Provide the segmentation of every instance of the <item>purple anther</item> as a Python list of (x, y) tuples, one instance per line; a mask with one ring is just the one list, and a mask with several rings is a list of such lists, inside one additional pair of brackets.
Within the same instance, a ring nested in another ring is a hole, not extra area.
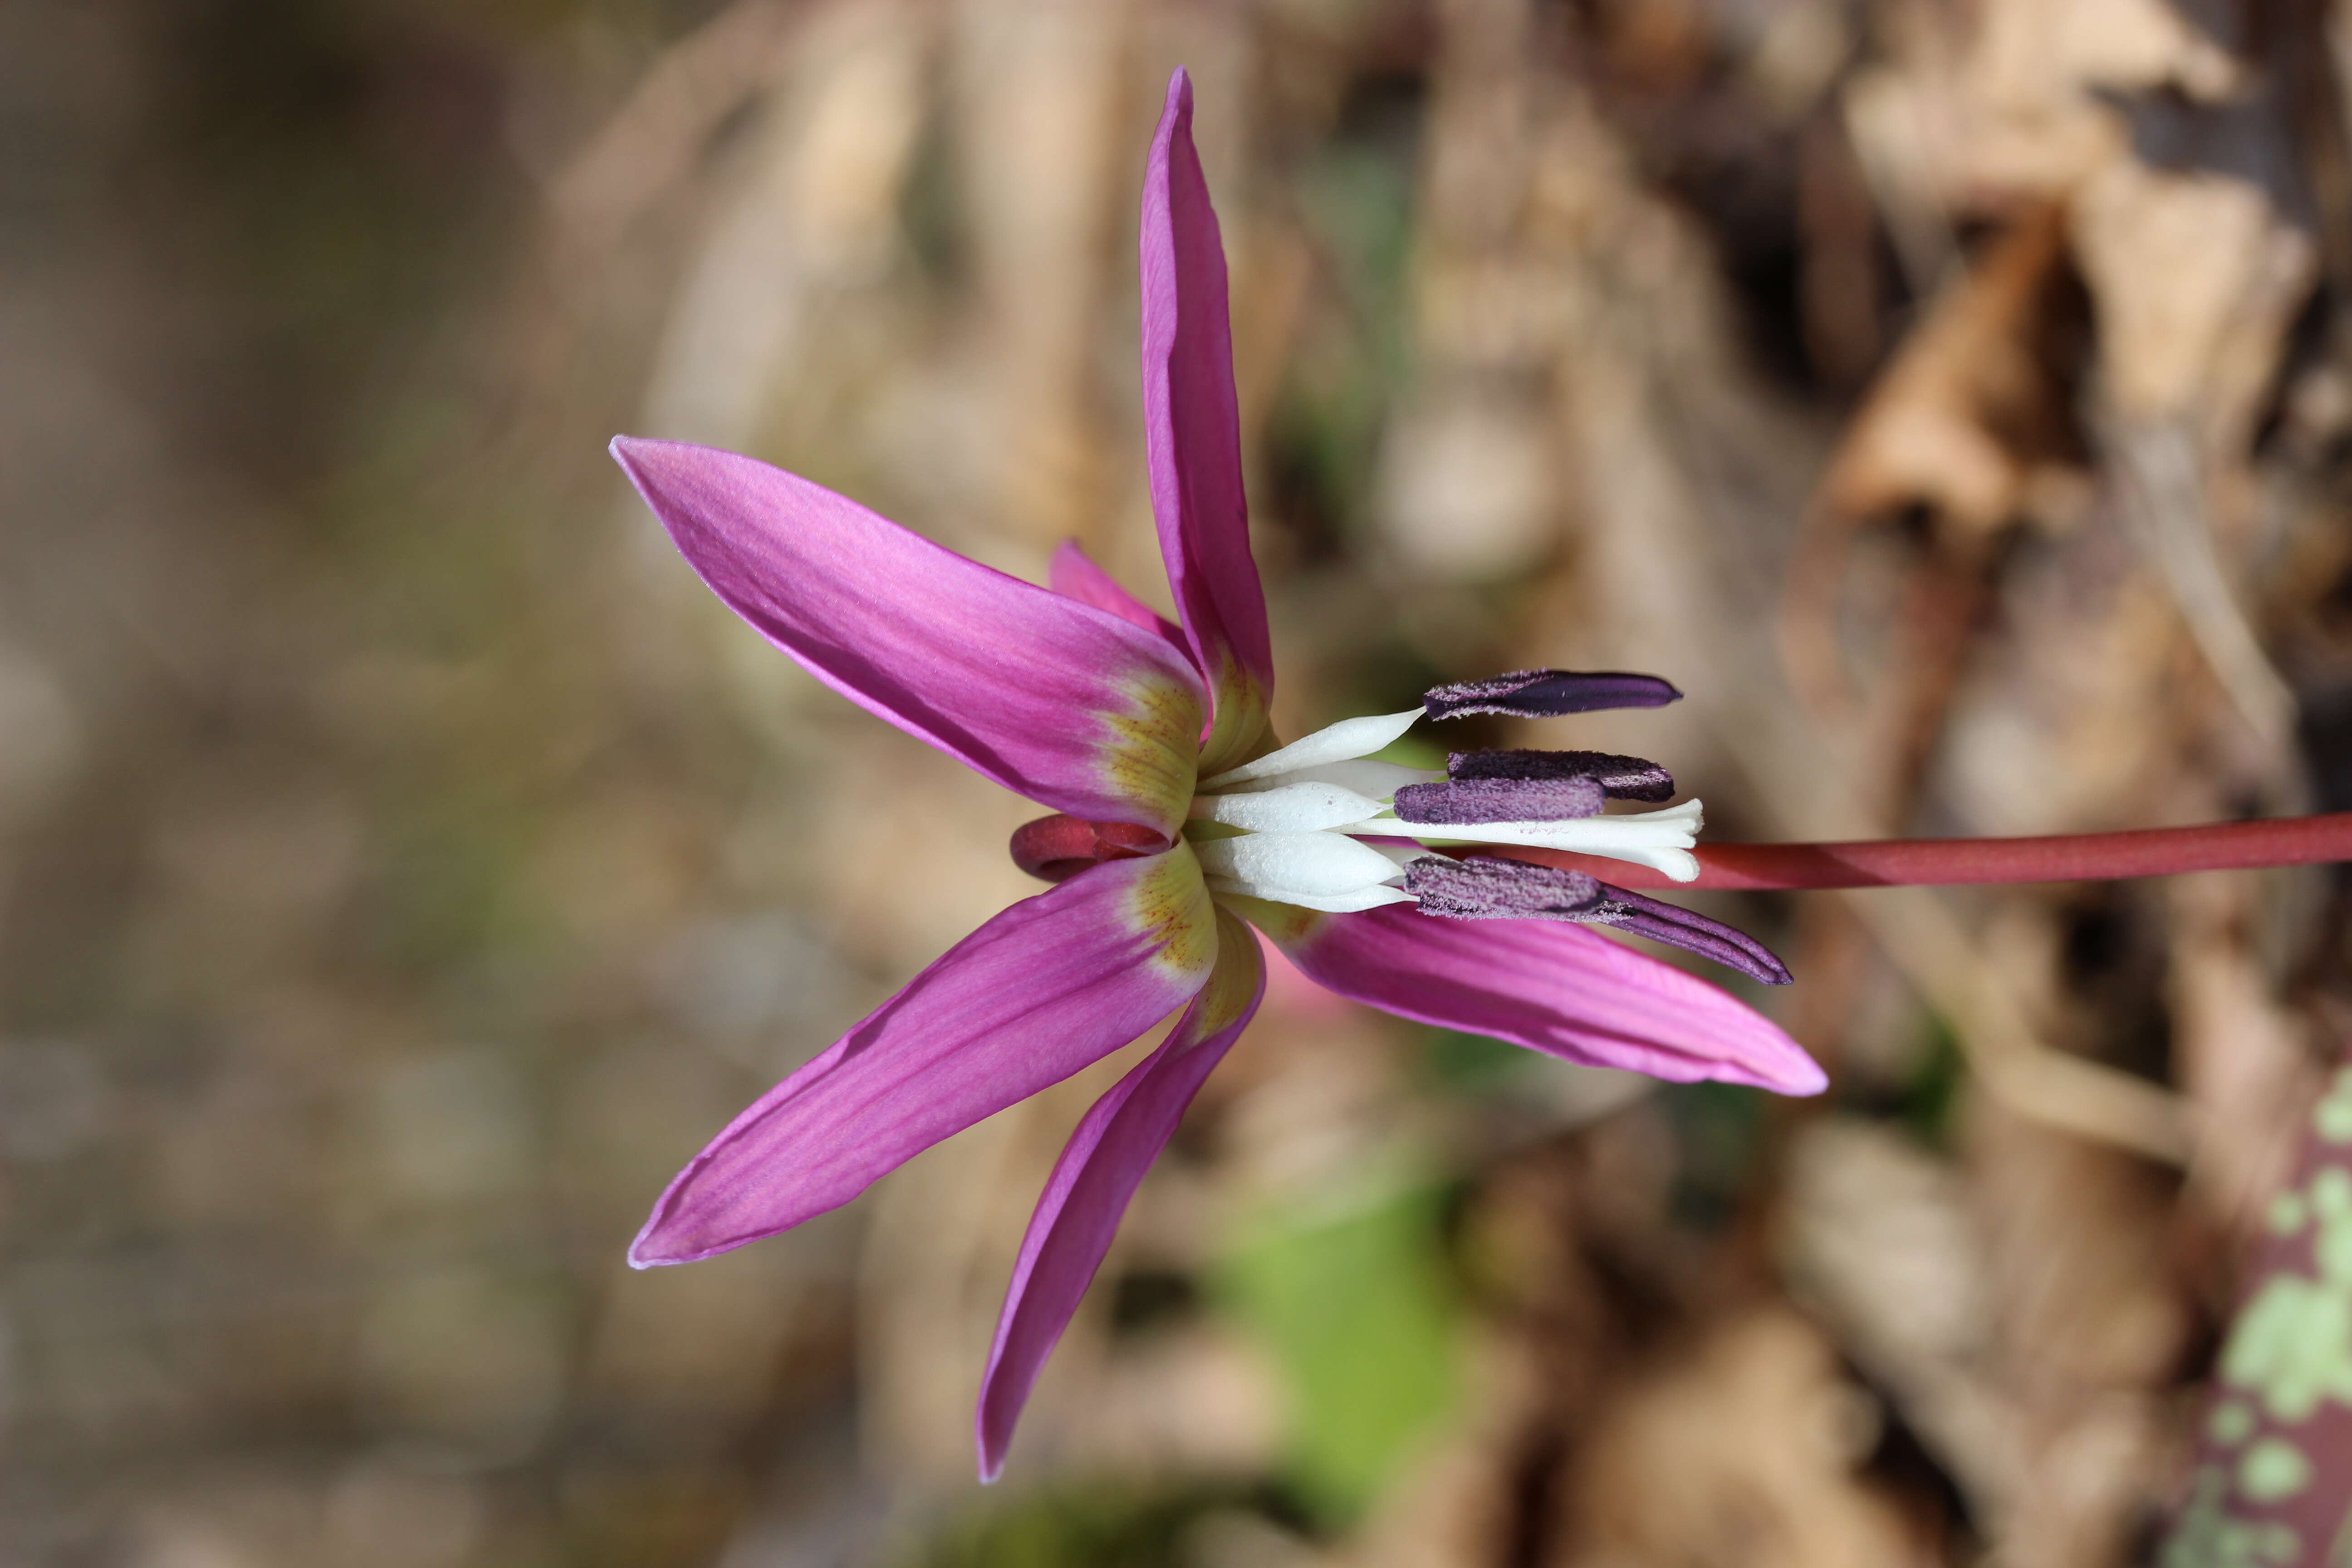
[(1460, 826), (1503, 822), (1556, 822), (1591, 816), (1601, 812), (1606, 797), (1602, 784), (1590, 777), (1573, 776), (1553, 779), (1505, 779), (1439, 782), (1402, 786), (1394, 792), (1394, 812), (1401, 820), (1417, 825)]
[(1793, 976), (1771, 951), (1736, 928), (1633, 891), (1595, 881), (1600, 900), (1590, 911), (1575, 917), (1591, 923), (1603, 923), (1659, 942), (1679, 947), (1772, 985), (1790, 984)]
[(1433, 720), (1483, 713), (1526, 718), (1553, 717), (1607, 709), (1659, 707), (1679, 700), (1683, 694), (1670, 683), (1653, 676), (1622, 672), (1576, 672), (1539, 669), (1515, 672), (1484, 679), (1438, 687), (1424, 693), (1424, 711)]
[(1459, 861), (1434, 854), (1408, 863), (1404, 889), (1417, 900), (1420, 913), (1458, 919), (1578, 919), (1601, 900), (1600, 883), (1587, 873), (1478, 855)]
[(1501, 750), (1452, 753), (1446, 771), (1453, 781), (1589, 778), (1596, 780), (1609, 797), (1662, 803), (1675, 794), (1674, 780), (1664, 768), (1645, 759), (1595, 752), (1573, 751)]
[(1407, 865), (1405, 889), (1416, 899), (1422, 914), (1457, 919), (1548, 919), (1608, 925), (1701, 955), (1767, 984), (1785, 984), (1793, 978), (1778, 958), (1759, 943), (1730, 926), (1596, 879), (1585, 873), (1491, 856), (1474, 856), (1458, 861), (1433, 854)]

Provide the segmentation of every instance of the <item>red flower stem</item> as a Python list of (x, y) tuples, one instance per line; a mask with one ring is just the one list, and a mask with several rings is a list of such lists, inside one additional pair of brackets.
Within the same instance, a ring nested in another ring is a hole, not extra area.
[(1775, 844), (1702, 844), (1696, 851), (1702, 870), (1696, 883), (1675, 883), (1651, 868), (1616, 860), (1544, 849), (1515, 848), (1483, 851), (1582, 871), (1627, 889), (1795, 889), (2099, 880), (2192, 872), (2352, 861), (2352, 812), (2288, 818), (2154, 829), (2028, 837)]

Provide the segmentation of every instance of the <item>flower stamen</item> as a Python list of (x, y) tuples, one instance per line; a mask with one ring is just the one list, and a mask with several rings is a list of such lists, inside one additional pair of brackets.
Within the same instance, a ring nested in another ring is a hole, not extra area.
[(1405, 786), (1393, 794), (1394, 812), (1401, 821), (1414, 824), (1454, 826), (1537, 820), (1552, 821), (1580, 819), (1600, 815), (1607, 796), (1601, 782), (1585, 775), (1549, 779), (1517, 778), (1458, 780)]
[(1596, 780), (1609, 797), (1659, 802), (1672, 798), (1675, 784), (1666, 769), (1646, 759), (1588, 751), (1498, 750), (1452, 753), (1448, 763), (1448, 777), (1454, 781), (1568, 779), (1582, 777)]
[(1736, 928), (1601, 881), (1581, 871), (1485, 856), (1456, 859), (1429, 855), (1408, 866), (1405, 884), (1423, 914), (1452, 919), (1542, 919), (1608, 925), (1704, 956), (1768, 984), (1788, 984), (1793, 977), (1773, 953)]
[(1424, 694), (1424, 710), (1433, 721), (1482, 713), (1517, 718), (1549, 718), (1612, 709), (1660, 707), (1680, 700), (1683, 694), (1670, 683), (1653, 676), (1623, 672), (1577, 672), (1535, 668), (1434, 688)]

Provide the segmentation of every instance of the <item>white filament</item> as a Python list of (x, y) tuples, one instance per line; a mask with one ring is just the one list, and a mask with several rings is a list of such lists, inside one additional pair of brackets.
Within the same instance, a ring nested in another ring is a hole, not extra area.
[(1237, 792), (1265, 792), (1300, 783), (1321, 783), (1334, 784), (1376, 801), (1386, 802), (1399, 787), (1444, 779), (1444, 773), (1368, 759), (1356, 759), (1292, 769), (1280, 773), (1228, 786)]
[(1350, 894), (1332, 896), (1307, 894), (1293, 891), (1273, 892), (1232, 879), (1212, 875), (1204, 879), (1212, 892), (1265, 899), (1323, 912), (1350, 913), (1391, 904), (1417, 902), (1416, 897), (1399, 887), (1377, 884)]
[(1235, 795), (1196, 796), (1190, 810), (1192, 818), (1212, 821), (1257, 833), (1309, 832), (1357, 823), (1380, 814), (1381, 801), (1331, 784), (1301, 781), (1258, 792)]
[(1368, 825), (1359, 825), (1349, 831), (1379, 834), (1379, 838), (1362, 837), (1357, 840), (1366, 847), (1387, 857), (1401, 871), (1415, 860), (1427, 858), (1430, 852), (1419, 843), (1411, 841), (1394, 842), (1390, 832), (1396, 825), (1392, 823), (1375, 823)]
[(1204, 791), (1222, 791), (1242, 783), (1328, 763), (1366, 757), (1397, 740), (1422, 717), (1424, 710), (1418, 708), (1387, 715), (1363, 716), (1339, 721), (1255, 760), (1201, 782), (1199, 788)]
[(1244, 886), (1255, 896), (1280, 900), (1291, 895), (1329, 898), (1356, 894), (1400, 876), (1399, 867), (1379, 849), (1336, 832), (1268, 832), (1197, 842), (1192, 846), (1204, 872)]
[(1406, 833), (1425, 843), (1510, 845), (1552, 848), (1613, 858), (1651, 866), (1678, 883), (1696, 880), (1699, 868), (1691, 850), (1704, 821), (1702, 803), (1695, 799), (1662, 810), (1619, 816), (1597, 816), (1555, 822), (1531, 821), (1457, 825), (1406, 824), (1386, 820), (1358, 825), (1348, 831)]

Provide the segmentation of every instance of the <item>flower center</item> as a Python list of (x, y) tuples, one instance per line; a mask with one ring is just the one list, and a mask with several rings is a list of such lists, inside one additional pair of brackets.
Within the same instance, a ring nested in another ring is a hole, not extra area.
[[(1696, 799), (1659, 810), (1606, 815), (1610, 800), (1663, 802), (1675, 793), (1666, 770), (1643, 759), (1593, 752), (1496, 751), (1453, 753), (1443, 773), (1374, 759), (1421, 719), (1484, 711), (1534, 718), (1619, 706), (1655, 706), (1680, 695), (1661, 680), (1634, 675), (1530, 671), (1433, 690), (1416, 710), (1346, 720), (1250, 762), (1198, 782), (1184, 830), (1213, 896), (1251, 899), (1341, 914), (1406, 903), (1431, 916), (1463, 919), (1547, 919), (1612, 924), (1699, 952), (1771, 983), (1788, 976), (1769, 952), (1732, 929), (1576, 872), (1474, 854), (1480, 846), (1539, 847), (1613, 858), (1652, 868), (1677, 883), (1698, 877), (1693, 848), (1704, 815)], [(1055, 816), (1024, 825), (1013, 837), (1013, 859), (1031, 874), (1056, 882), (1103, 860), (1160, 853), (1169, 842), (1150, 828)]]
[[(1676, 881), (1696, 876), (1691, 847), (1703, 817), (1699, 802), (1630, 815), (1602, 815), (1610, 798), (1663, 800), (1674, 788), (1664, 770), (1639, 759), (1592, 752), (1503, 752), (1455, 753), (1444, 773), (1372, 759), (1437, 704), (1420, 709), (1344, 721), (1238, 768), (1200, 781), (1186, 831), (1213, 890), (1339, 913), (1424, 900), (1421, 884), (1442, 872), (1413, 868), (1439, 854), (1485, 845), (1541, 847), (1625, 859), (1652, 867)], [(1428, 911), (1469, 915), (1457, 897)], [(1530, 908), (1497, 908), (1491, 913), (1526, 916)]]

